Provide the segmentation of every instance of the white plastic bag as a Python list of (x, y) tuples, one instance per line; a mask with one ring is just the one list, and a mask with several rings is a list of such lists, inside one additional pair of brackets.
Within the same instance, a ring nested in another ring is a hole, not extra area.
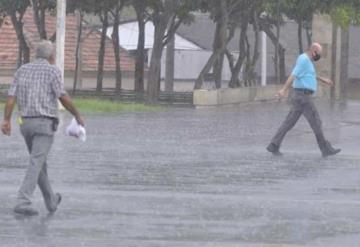
[(72, 136), (79, 139), (84, 142), (86, 141), (86, 131), (84, 127), (78, 124), (74, 117), (68, 126), (67, 125), (66, 131), (66, 135), (71, 136)]

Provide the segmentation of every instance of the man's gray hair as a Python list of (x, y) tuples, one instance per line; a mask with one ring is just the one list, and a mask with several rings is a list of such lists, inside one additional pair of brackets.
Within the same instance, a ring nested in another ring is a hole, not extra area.
[(49, 59), (54, 52), (54, 46), (52, 42), (48, 40), (42, 40), (38, 42), (36, 46), (36, 58), (40, 58)]

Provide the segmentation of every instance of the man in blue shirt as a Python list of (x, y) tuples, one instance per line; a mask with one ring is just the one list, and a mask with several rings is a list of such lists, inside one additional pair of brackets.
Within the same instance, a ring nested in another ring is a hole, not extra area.
[(333, 86), (333, 82), (329, 79), (316, 76), (316, 71), (313, 62), (317, 61), (321, 58), (322, 48), (319, 43), (313, 43), (307, 51), (299, 56), (295, 66), (291, 74), (282, 88), (278, 93), (278, 97), (284, 97), (291, 86), (292, 85), (294, 92), (291, 100), (292, 106), (290, 111), (287, 117), (267, 147), (267, 150), (275, 155), (281, 155), (279, 148), (287, 132), (292, 129), (302, 114), (303, 114), (309, 123), (316, 137), (317, 142), (323, 157), (334, 155), (341, 151), (341, 149), (334, 149), (331, 145), (325, 138), (322, 129), (320, 117), (311, 97), (317, 88), (317, 79), (330, 86)]

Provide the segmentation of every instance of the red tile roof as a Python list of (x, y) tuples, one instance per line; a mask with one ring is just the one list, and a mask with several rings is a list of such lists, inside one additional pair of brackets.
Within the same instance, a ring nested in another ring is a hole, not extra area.
[[(16, 68), (18, 49), (18, 43), (15, 31), (11, 22), (10, 18), (7, 17), (0, 29), (0, 69), (9, 69), (11, 70)], [(83, 71), (97, 71), (98, 59), (98, 55), (100, 44), (100, 31), (88, 28), (84, 28), (83, 33), (83, 37), (86, 37), (83, 43), (82, 53), (83, 57)], [(72, 71), (75, 69), (75, 55), (77, 35), (76, 18), (74, 14), (68, 14), (66, 21), (65, 59), (65, 70)], [(30, 8), (24, 16), (24, 31), (27, 42), (33, 54), (34, 41), (39, 40), (39, 37), (36, 26), (33, 19), (33, 14)], [(106, 50), (104, 62), (104, 71), (115, 71), (115, 65), (112, 41), (107, 38), (106, 43)], [(121, 49), (120, 58), (121, 56), (121, 71), (134, 72), (135, 63), (134, 59), (126, 50)], [(46, 29), (48, 38), (54, 34), (56, 26), (56, 17), (49, 14), (46, 15)]]

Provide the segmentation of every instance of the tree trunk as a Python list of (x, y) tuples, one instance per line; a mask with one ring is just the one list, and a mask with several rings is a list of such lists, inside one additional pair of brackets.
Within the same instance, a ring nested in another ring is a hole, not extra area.
[(244, 62), (246, 53), (245, 49), (246, 49), (245, 45), (245, 41), (247, 33), (248, 25), (248, 16), (244, 16), (242, 19), (241, 24), (239, 42), (239, 55), (236, 63), (234, 68), (232, 69), (231, 74), (231, 78), (229, 83), (229, 87), (233, 88), (240, 87), (239, 75)]
[(219, 16), (217, 19), (216, 25), (216, 29), (213, 47), (213, 51), (214, 50), (220, 49), (221, 51), (217, 58), (214, 62), (213, 71), (215, 82), (216, 89), (217, 88), (221, 88), (222, 84), (222, 73), (224, 60), (225, 50), (227, 42), (227, 36), (228, 18), (228, 14), (227, 9), (226, 2), (224, 3), (220, 3), (220, 7)]
[(11, 13), (11, 20), (15, 30), (17, 37), (19, 45), (18, 59), (17, 66), (19, 67), (23, 64), (28, 63), (30, 60), (30, 50), (26, 42), (24, 34), (23, 25), (23, 16), (26, 10), (24, 12), (17, 14), (15, 10)]
[(299, 50), (299, 54), (302, 54), (303, 52), (303, 48), (302, 35), (303, 37), (302, 32), (302, 27), (303, 29), (302, 21), (300, 18), (298, 21), (298, 40)]
[(279, 59), (280, 41), (280, 3), (281, 2), (277, 1), (277, 16), (276, 27), (275, 46), (275, 52), (274, 61), (276, 78), (277, 82), (282, 81), (280, 78), (280, 72), (279, 63), (280, 65)]
[(152, 103), (156, 102), (158, 98), (160, 85), (161, 60), (162, 56), (163, 48), (163, 38), (166, 30), (167, 24), (168, 23), (163, 21), (165, 20), (161, 20), (156, 23), (155, 27), (154, 42), (151, 58), (149, 71), (148, 78), (147, 92), (148, 100)]
[(195, 83), (194, 89), (201, 89), (201, 88), (203, 84), (205, 74), (207, 74), (210, 70), (218, 56), (219, 56), (221, 52), (222, 51), (218, 50), (212, 53), (212, 54), (203, 68), (200, 73)]
[(34, 21), (36, 24), (40, 39), (47, 39), (46, 29), (45, 24), (45, 13), (46, 9), (44, 5), (44, 0), (32, 0), (33, 10)]
[(21, 48), (22, 44), (21, 46), (20, 41), (18, 41), (18, 47), (19, 45), (18, 51), (17, 64), (17, 68), (18, 68), (22, 65), (23, 51), (22, 46)]
[(255, 86), (256, 84), (256, 75), (255, 68), (260, 55), (259, 48), (259, 29), (258, 16), (256, 11), (254, 11), (253, 16), (253, 21), (254, 37), (255, 37), (253, 53), (252, 58), (250, 62), (250, 65), (248, 73), (249, 74), (248, 78), (250, 79), (250, 86)]
[[(213, 50), (222, 49), (220, 48), (224, 46), (223, 43), (226, 43), (227, 34), (226, 33), (227, 27), (227, 23), (223, 23), (224, 20), (221, 18), (219, 18), (216, 24), (216, 28), (213, 45)], [(225, 50), (223, 50), (215, 60), (214, 63), (213, 67), (213, 71), (215, 83), (216, 88), (221, 88), (222, 80), (222, 73), (224, 58), (224, 54)]]
[[(332, 23), (332, 41), (331, 60), (331, 79), (335, 84), (336, 85), (337, 81), (337, 57), (337, 52), (338, 32), (338, 26), (334, 23)], [(334, 86), (330, 88), (330, 98), (331, 106), (333, 107), (335, 102), (336, 96), (335, 94), (336, 86)]]
[(101, 38), (99, 51), (98, 60), (98, 65), (97, 84), (96, 91), (99, 92), (101, 92), (103, 87), (103, 83), (104, 63), (105, 50), (106, 40), (106, 36), (108, 25), (108, 12), (106, 9), (103, 14), (103, 16), (101, 16), (102, 26)]
[(276, 59), (274, 59), (275, 68), (278, 81), (277, 83), (282, 83), (284, 80), (286, 75), (285, 66), (285, 48), (281, 45), (282, 44), (277, 42), (277, 38), (276, 36), (267, 25), (262, 25), (262, 29), (267, 35), (270, 39), (275, 47), (277, 47), (277, 53), (275, 54), (278, 58), (279, 62), (279, 67), (276, 63)]
[(280, 81), (283, 82), (285, 81), (286, 74), (285, 57), (285, 48), (284, 48), (281, 46), (279, 46), (279, 73)]
[[(81, 68), (82, 62), (82, 33), (83, 27), (82, 23), (83, 17), (83, 13), (77, 10), (75, 13), (76, 13), (77, 27), (78, 32), (77, 36), (77, 40), (75, 56), (75, 67), (74, 78), (73, 89), (73, 93), (75, 93), (78, 86), (80, 84), (82, 87), (82, 74), (81, 76), (82, 70), (82, 66)], [(79, 80), (79, 84), (78, 83)]]
[[(219, 10), (217, 22), (221, 24), (217, 24), (217, 31), (215, 32), (215, 36), (214, 40), (218, 39), (219, 41), (218, 45), (214, 45), (214, 49), (212, 54), (200, 73), (195, 83), (194, 89), (200, 89), (203, 84), (205, 74), (207, 74), (219, 58), (223, 60), (224, 53), (226, 49), (226, 46), (229, 40), (227, 36), (228, 13), (227, 9), (227, 5), (226, 1), (219, 1)], [(214, 68), (215, 77), (217, 77), (217, 88), (219, 85), (219, 79), (221, 79), (221, 74), (219, 77), (219, 70), (218, 72), (220, 66), (217, 66), (217, 68)], [(220, 85), (221, 87), (221, 80)]]
[(166, 58), (165, 77), (165, 91), (174, 91), (174, 72), (175, 60), (174, 62), (175, 56), (175, 35), (172, 36), (174, 37), (172, 37), (167, 45), (166, 52)]
[(151, 57), (150, 65), (148, 77), (147, 94), (149, 102), (156, 102), (158, 98), (160, 86), (161, 59), (164, 46), (169, 42), (169, 38), (173, 36), (184, 19), (180, 18), (176, 21), (177, 11), (182, 5), (181, 1), (165, 0), (167, 1), (160, 1), (164, 4), (160, 7), (155, 9), (155, 11), (153, 14), (153, 20), (155, 28), (154, 35), (154, 42), (153, 49)]
[(350, 31), (349, 33), (350, 26), (343, 28), (341, 28), (341, 58), (340, 79), (340, 99), (344, 106), (346, 106), (346, 104), (348, 93), (348, 73), (349, 57), (349, 53)]
[(307, 21), (306, 24), (306, 28), (305, 28), (307, 40), (307, 44), (309, 48), (310, 47), (312, 43), (312, 24), (311, 22), (313, 21)]
[(121, 92), (122, 82), (122, 77), (120, 63), (120, 51), (119, 34), (119, 30), (120, 15), (120, 11), (122, 7), (120, 3), (118, 3), (115, 11), (116, 11), (114, 18), (114, 23), (113, 27), (112, 40), (114, 51), (116, 70), (116, 84), (115, 88), (117, 93)]
[(143, 92), (144, 90), (144, 82), (145, 48), (145, 23), (146, 25), (145, 18), (145, 10), (146, 8), (145, 1), (141, 0), (137, 0), (136, 2), (135, 0), (134, 7), (136, 12), (138, 24), (139, 32), (137, 48), (136, 54), (135, 69), (135, 91), (138, 92)]

